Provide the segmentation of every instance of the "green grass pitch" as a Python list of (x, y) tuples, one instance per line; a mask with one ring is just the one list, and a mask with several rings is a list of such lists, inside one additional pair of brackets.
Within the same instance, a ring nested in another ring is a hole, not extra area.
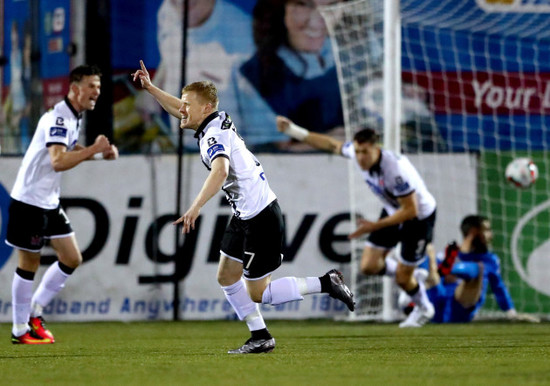
[(496, 323), (474, 323), (467, 325), (428, 325), (419, 329), (399, 329), (396, 324), (350, 323), (321, 320), (307, 321), (268, 321), (269, 328), (278, 343), (275, 351), (269, 354), (229, 356), (226, 351), (242, 344), (249, 335), (243, 322), (231, 321), (211, 321), (108, 323), (48, 323), (56, 338), (56, 344), (35, 346), (11, 345), (10, 338), (11, 324), (0, 325), (0, 379), (1, 385), (273, 385), (444, 385), (453, 384), (476, 385), (521, 385), (550, 384), (550, 324)]

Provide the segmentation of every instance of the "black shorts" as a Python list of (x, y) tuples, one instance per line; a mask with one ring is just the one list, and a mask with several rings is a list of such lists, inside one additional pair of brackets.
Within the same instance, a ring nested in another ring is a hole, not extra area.
[(55, 209), (49, 210), (26, 204), (22, 202), (12, 199), (10, 203), (6, 242), (10, 246), (33, 252), (39, 252), (44, 245), (46, 239), (66, 237), (74, 233), (68, 218), (62, 208), (59, 206)]
[(243, 266), (244, 277), (251, 280), (260, 279), (270, 274), (278, 268), (282, 262), (282, 249), (284, 233), (284, 223), (281, 211), (276, 199), (257, 215), (251, 219), (243, 220), (233, 216), (225, 232), (221, 244), (221, 253), (231, 259), (241, 262)]
[[(407, 265), (417, 265), (424, 259), (426, 246), (432, 241), (436, 215), (436, 210), (427, 218), (420, 220), (416, 218), (405, 222), (401, 224), (380, 229), (371, 233), (368, 238), (368, 242), (374, 246), (386, 249), (391, 249), (401, 242), (401, 262)], [(383, 209), (380, 218), (388, 216), (387, 212)]]

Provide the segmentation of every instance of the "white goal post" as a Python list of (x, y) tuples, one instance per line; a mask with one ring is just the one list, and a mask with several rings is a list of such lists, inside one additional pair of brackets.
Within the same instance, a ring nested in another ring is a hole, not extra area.
[[(346, 140), (351, 140), (356, 129), (364, 125), (378, 126), (383, 125), (384, 147), (400, 153), (401, 74), (400, 25), (399, 0), (385, 0), (385, 6), (383, 1), (354, 1), (327, 7), (321, 11), (332, 39), (343, 102)], [(362, 248), (362, 241), (352, 240), (351, 275), (351, 288), (355, 295), (357, 311), (348, 315), (351, 320), (375, 320), (392, 321), (399, 317), (398, 311), (395, 306), (396, 288), (392, 280), (386, 277), (364, 277), (359, 270)], [(375, 78), (382, 79), (383, 87), (383, 117), (391, 117), (391, 119), (382, 119), (367, 115), (360, 101), (365, 99), (364, 95), (366, 83)], [(354, 166), (351, 161), (348, 163), (351, 223), (356, 224), (357, 216), (362, 210), (371, 211), (373, 208), (362, 208), (361, 199), (364, 182), (359, 179)]]
[[(350, 141), (358, 127), (370, 126), (382, 132), (384, 147), (407, 154), (422, 176), (438, 202), (434, 245), (439, 252), (448, 241), (461, 239), (459, 224), (465, 215), (477, 213), (487, 216), (493, 225), (494, 236), (493, 249), (501, 259), (501, 274), (509, 289), (517, 311), (543, 316), (550, 315), (550, 281), (543, 279), (550, 276), (550, 260), (546, 259), (550, 242), (547, 231), (550, 215), (547, 193), (550, 189), (550, 136), (546, 135), (550, 128), (550, 42), (550, 2), (535, 0), (358, 0), (351, 0), (323, 8), (321, 12), (329, 30), (338, 73), (344, 116), (346, 138)], [(357, 310), (349, 319), (391, 321), (402, 316), (396, 308), (394, 285), (377, 277), (367, 278), (359, 273), (362, 242), (353, 242), (350, 287), (356, 296)], [(539, 180), (530, 190), (519, 190), (506, 183), (504, 176), (505, 166), (515, 157), (531, 157), (539, 168)], [(364, 198), (371, 194), (351, 163), (349, 167), (350, 210), (353, 224), (357, 214), (376, 219), (380, 209)], [(481, 317), (498, 317), (503, 315), (489, 289)]]

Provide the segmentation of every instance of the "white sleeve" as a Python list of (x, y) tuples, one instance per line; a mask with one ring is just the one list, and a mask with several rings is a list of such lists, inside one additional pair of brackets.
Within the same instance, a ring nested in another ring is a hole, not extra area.
[(356, 158), (355, 154), (355, 150), (353, 144), (353, 142), (349, 141), (347, 142), (345, 142), (342, 147), (341, 154), (343, 157), (351, 159), (355, 159)]
[(392, 166), (385, 174), (384, 182), (387, 189), (396, 197), (401, 197), (406, 196), (410, 194), (415, 191), (414, 185), (409, 177), (406, 172), (406, 170), (401, 163), (402, 162), (396, 161)]
[(218, 131), (207, 134), (203, 139), (205, 146), (205, 154), (204, 154), (210, 163), (216, 158), (220, 156), (223, 156), (229, 159), (231, 150), (230, 129), (225, 131)]
[(63, 117), (54, 114), (50, 114), (46, 116), (40, 121), (40, 125), (43, 129), (45, 133), (45, 142), (46, 146), (53, 144), (59, 144), (64, 145), (68, 147), (70, 142), (69, 131), (65, 124)]

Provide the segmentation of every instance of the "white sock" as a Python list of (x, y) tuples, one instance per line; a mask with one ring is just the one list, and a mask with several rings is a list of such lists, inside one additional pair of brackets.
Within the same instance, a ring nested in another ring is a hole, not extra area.
[(321, 287), (319, 278), (305, 278), (285, 277), (273, 281), (268, 285), (262, 296), (262, 303), (266, 304), (277, 305), (297, 300), (303, 300), (303, 294), (316, 293), (320, 292), (320, 287)]
[(13, 322), (12, 333), (16, 336), (20, 336), (27, 332), (29, 328), (28, 325), (30, 315), (33, 280), (24, 279), (15, 272), (13, 279), (12, 286), (12, 318)]
[[(297, 278), (301, 294), (304, 295), (316, 293), (321, 293), (321, 283), (319, 277), (306, 277), (305, 279), (299, 278)], [(305, 281), (305, 286), (301, 285), (300, 286), (300, 281), (303, 281), (301, 280)]]
[(384, 275), (387, 276), (391, 277), (395, 277), (397, 267), (398, 263), (396, 260), (390, 257), (387, 257), (385, 260), (386, 271), (385, 271)]
[(426, 289), (423, 283), (418, 281), (419, 289), (416, 294), (411, 297), (414, 303), (418, 305), (423, 308), (426, 308), (428, 304), (432, 304), (431, 303), (427, 295)]
[(258, 309), (252, 313), (246, 316), (244, 319), (249, 329), (249, 331), (255, 331), (267, 328), (264, 320), (260, 312), (259, 313), (259, 308), (257, 304), (255, 303)]
[(37, 317), (42, 316), (43, 311), (43, 307), (40, 304), (36, 303), (31, 303), (31, 317)]
[[(66, 281), (70, 275), (62, 271), (59, 267), (59, 263), (55, 262), (47, 269), (39, 285), (32, 298), (33, 310), (32, 308), (33, 314), (30, 316), (36, 317), (41, 315), (42, 308), (48, 305), (53, 298), (64, 288)], [(40, 307), (34, 307), (35, 303)]]
[(245, 320), (250, 331), (253, 331), (265, 328), (267, 328), (260, 312), (258, 304), (253, 302), (248, 295), (244, 281), (242, 278), (238, 281), (230, 286), (221, 287), (228, 301), (232, 306), (240, 320)]

